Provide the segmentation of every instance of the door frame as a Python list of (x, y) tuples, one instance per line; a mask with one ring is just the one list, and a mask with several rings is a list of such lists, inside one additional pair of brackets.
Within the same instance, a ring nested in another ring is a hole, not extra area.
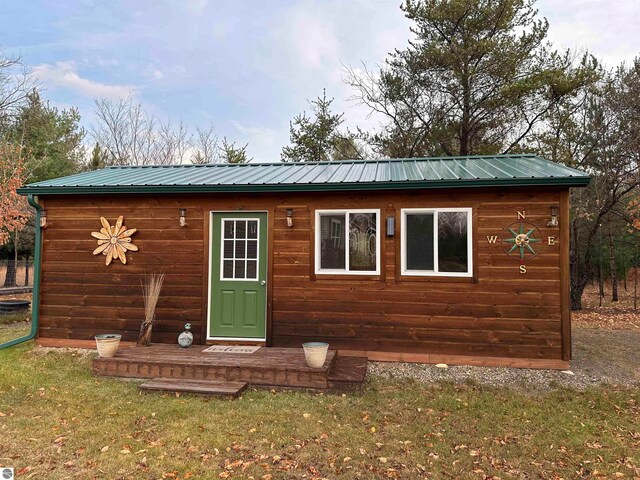
[[(209, 220), (208, 264), (207, 285), (207, 308), (206, 329), (205, 342), (214, 341), (262, 342), (266, 342), (267, 337), (269, 301), (269, 288), (270, 283), (269, 270), (269, 210), (210, 210), (208, 214)], [(264, 334), (261, 338), (231, 337), (210, 337), (211, 327), (211, 301), (213, 282), (214, 281), (219, 281), (219, 275), (214, 279), (212, 273), (213, 248), (214, 244), (213, 234), (214, 226), (213, 218), (215, 214), (226, 214), (230, 215), (237, 214), (248, 214), (265, 214), (266, 220), (264, 225), (266, 238), (265, 247), (265, 254), (266, 258), (265, 267), (265, 277), (267, 284), (265, 287), (265, 311)]]

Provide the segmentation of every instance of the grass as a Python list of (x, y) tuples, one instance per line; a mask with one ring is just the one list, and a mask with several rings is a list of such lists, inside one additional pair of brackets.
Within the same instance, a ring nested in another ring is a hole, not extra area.
[(308, 478), (454, 478), (458, 479), (513, 478), (589, 478), (599, 476), (630, 478), (640, 475), (640, 390), (595, 389), (584, 392), (564, 390), (530, 394), (508, 389), (494, 389), (482, 386), (442, 384), (431, 386), (373, 378), (363, 395), (336, 396), (289, 392), (250, 391), (234, 401), (196, 397), (138, 393), (137, 383), (91, 377), (90, 356), (49, 351), (26, 344), (0, 352), (0, 464), (17, 468), (23, 478), (123, 478), (148, 479), (171, 478), (250, 478), (261, 479)]

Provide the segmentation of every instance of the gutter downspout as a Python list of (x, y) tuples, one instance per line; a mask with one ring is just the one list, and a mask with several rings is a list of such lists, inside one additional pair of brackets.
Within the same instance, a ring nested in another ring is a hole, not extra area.
[(38, 331), (39, 321), (40, 287), (41, 263), (42, 229), (40, 225), (41, 207), (38, 203), (37, 196), (30, 194), (27, 197), (29, 205), (35, 208), (36, 212), (35, 225), (35, 246), (33, 283), (32, 304), (32, 321), (31, 330), (28, 335), (0, 344), (0, 350), (34, 339)]

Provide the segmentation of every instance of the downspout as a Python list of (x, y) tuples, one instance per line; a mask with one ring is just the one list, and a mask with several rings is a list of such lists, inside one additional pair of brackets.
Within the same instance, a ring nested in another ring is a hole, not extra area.
[(37, 202), (37, 197), (29, 193), (27, 198), (30, 205), (35, 208), (36, 212), (35, 225), (35, 240), (34, 271), (33, 278), (32, 309), (32, 321), (31, 330), (28, 335), (15, 339), (0, 344), (0, 350), (34, 339), (38, 331), (39, 319), (40, 291), (41, 258), (42, 240), (42, 228), (40, 225), (41, 211), (41, 207)]

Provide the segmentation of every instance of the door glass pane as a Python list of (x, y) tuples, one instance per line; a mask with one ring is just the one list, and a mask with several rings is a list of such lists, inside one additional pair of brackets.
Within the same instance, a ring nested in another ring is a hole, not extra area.
[(345, 269), (345, 214), (337, 215), (320, 215), (320, 269)]
[(257, 240), (248, 240), (247, 243), (247, 258), (249, 258), (253, 259), (257, 258)]
[(250, 221), (248, 221), (247, 232), (247, 238), (254, 239), (256, 239), (258, 234), (258, 222), (254, 220)]
[(438, 259), (440, 272), (468, 272), (468, 251), (467, 244), (468, 240), (467, 223), (467, 212), (438, 212)]
[(246, 238), (246, 226), (247, 222), (243, 220), (238, 220), (240, 221), (236, 221), (236, 238), (238, 239), (242, 239)]
[(376, 217), (375, 213), (353, 213), (349, 215), (349, 266), (351, 271), (376, 271), (376, 236), (377, 232)]
[(224, 238), (234, 238), (234, 222), (232, 221), (228, 221), (224, 220), (223, 222), (224, 228)]
[(231, 260), (224, 260), (223, 263), (223, 279), (226, 279), (233, 278), (233, 261)]
[(226, 258), (233, 258), (234, 245), (234, 241), (232, 240), (225, 240), (224, 242), (223, 253), (223, 257)]
[(245, 277), (245, 261), (243, 260), (235, 260), (234, 278), (239, 279), (244, 279)]
[(244, 259), (245, 257), (245, 240), (236, 240), (235, 247), (235, 258), (238, 259)]
[(413, 270), (430, 271), (434, 270), (434, 244), (433, 240), (434, 230), (434, 213), (414, 213), (406, 215), (406, 238), (404, 239), (406, 252), (406, 270)]
[(257, 279), (257, 261), (255, 260), (248, 260), (247, 263), (246, 271), (246, 275), (247, 279)]

